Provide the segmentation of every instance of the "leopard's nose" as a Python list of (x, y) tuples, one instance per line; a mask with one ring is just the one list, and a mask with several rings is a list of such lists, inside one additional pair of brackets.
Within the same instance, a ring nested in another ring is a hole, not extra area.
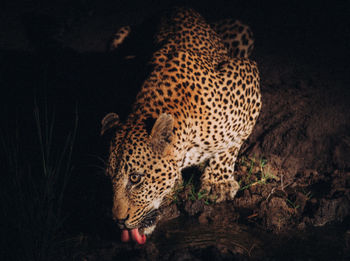
[(129, 218), (129, 214), (125, 217), (127, 218), (120, 219), (116, 219), (116, 221), (119, 227), (122, 229), (126, 228), (125, 223)]

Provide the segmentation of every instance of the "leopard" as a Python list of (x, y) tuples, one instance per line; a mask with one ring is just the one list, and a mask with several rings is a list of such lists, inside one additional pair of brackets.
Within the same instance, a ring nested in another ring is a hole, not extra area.
[[(133, 241), (138, 244), (145, 244), (147, 236), (151, 235), (161, 218), (161, 209), (167, 204), (177, 185), (183, 182), (182, 172), (185, 168), (206, 163), (200, 178), (200, 190), (204, 192), (218, 203), (228, 200), (233, 200), (240, 186), (235, 179), (235, 163), (242, 144), (251, 134), (260, 112), (262, 105), (260, 87), (260, 78), (257, 63), (246, 57), (251, 53), (253, 42), (246, 26), (239, 22), (234, 22), (236, 26), (232, 33), (236, 34), (234, 42), (225, 37), (228, 27), (222, 27), (222, 23), (210, 25), (203, 16), (193, 9), (177, 7), (167, 12), (162, 19), (154, 40), (157, 47), (148, 63), (152, 68), (141, 86), (129, 115), (122, 122), (117, 113), (110, 112), (101, 121), (101, 135), (112, 132), (105, 172), (110, 176), (113, 189), (112, 216), (121, 231), (121, 242)], [(236, 44), (239, 31), (244, 34)]]

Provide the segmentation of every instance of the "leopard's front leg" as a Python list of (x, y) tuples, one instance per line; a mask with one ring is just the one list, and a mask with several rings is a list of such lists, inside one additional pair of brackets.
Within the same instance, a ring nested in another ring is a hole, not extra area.
[(238, 154), (239, 148), (233, 147), (226, 151), (218, 153), (214, 157), (209, 160), (209, 164), (205, 169), (203, 174), (201, 178), (201, 191), (205, 191), (207, 194), (209, 199), (216, 202), (221, 202), (227, 200), (232, 200), (235, 196), (239, 188), (239, 184), (234, 178), (234, 168), (235, 162)]

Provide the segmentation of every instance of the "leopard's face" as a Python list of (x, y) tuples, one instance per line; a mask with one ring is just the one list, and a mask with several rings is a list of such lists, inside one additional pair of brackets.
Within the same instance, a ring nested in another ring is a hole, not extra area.
[[(112, 178), (113, 190), (114, 194), (113, 201), (113, 217), (118, 221), (121, 228), (131, 229), (136, 228), (146, 228), (153, 225), (156, 220), (156, 214), (163, 201), (164, 197), (170, 193), (171, 191), (176, 171), (176, 167), (170, 156), (164, 158), (153, 151), (147, 143), (137, 145), (137, 152), (127, 146), (122, 149), (124, 153), (123, 158), (120, 163), (118, 170), (110, 170)], [(117, 161), (115, 153), (111, 153), (112, 161)]]
[(111, 177), (113, 188), (113, 206), (112, 213), (115, 220), (124, 234), (137, 229), (139, 235), (148, 234), (152, 232), (158, 220), (160, 207), (168, 201), (166, 200), (171, 193), (175, 184), (179, 171), (172, 154), (171, 149), (172, 123), (172, 117), (168, 115), (163, 115), (158, 118), (150, 134), (141, 127), (135, 128), (127, 132), (117, 133), (116, 138), (111, 146), (107, 172)]

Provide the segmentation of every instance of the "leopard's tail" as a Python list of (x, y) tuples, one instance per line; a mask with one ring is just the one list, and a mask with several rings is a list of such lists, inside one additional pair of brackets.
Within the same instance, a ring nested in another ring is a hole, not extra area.
[(249, 26), (244, 24), (238, 20), (228, 19), (224, 19), (217, 22), (212, 23), (211, 26), (214, 30), (219, 36), (221, 38), (231, 57), (235, 57), (248, 58), (251, 54), (254, 48), (254, 37), (252, 32)]
[(130, 34), (131, 32), (131, 27), (128, 25), (127, 25), (119, 28), (115, 34), (113, 36), (110, 41), (108, 48), (109, 51), (113, 51), (117, 49), (125, 40)]

